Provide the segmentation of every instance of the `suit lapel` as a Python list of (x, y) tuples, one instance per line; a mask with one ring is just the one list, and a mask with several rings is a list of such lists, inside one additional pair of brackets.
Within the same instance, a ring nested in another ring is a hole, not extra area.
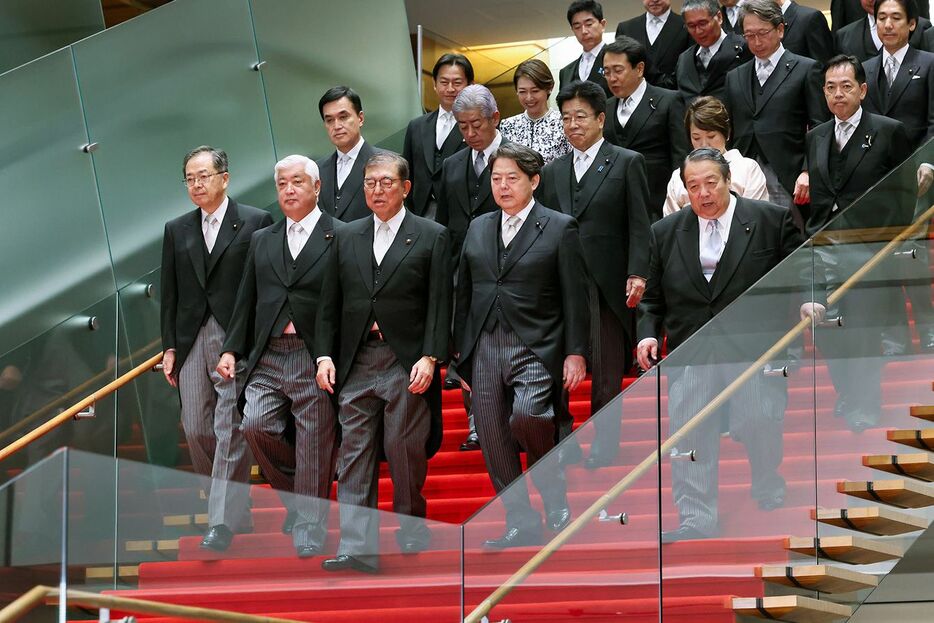
[(603, 65), (604, 49), (601, 49), (600, 53), (595, 58), (588, 77), (588, 80), (594, 82), (598, 82), (603, 79), (604, 73)]
[(755, 234), (756, 223), (750, 219), (746, 211), (744, 201), (738, 198), (736, 204), (728, 240), (711, 280), (710, 286), (712, 291), (711, 300), (715, 300), (730, 281), (741, 262), (748, 248), (750, 241)]
[(440, 109), (431, 113), (424, 119), (422, 147), (427, 168), (433, 175), (435, 171), (436, 132), (436, 127)]
[(228, 208), (222, 223), (220, 225), (219, 232), (212, 251), (209, 257), (206, 276), (209, 277), (214, 268), (226, 249), (235, 238), (243, 222), (239, 215), (236, 202), (232, 199), (229, 199)]
[(574, 214), (575, 218), (579, 218), (582, 213), (586, 210), (592, 200), (593, 196), (602, 184), (616, 160), (617, 153), (612, 151), (610, 143), (604, 141), (599, 150), (594, 162), (591, 166), (585, 178), (585, 182), (584, 186), (581, 190), (580, 200)]
[(458, 165), (455, 162), (454, 171), (458, 173), (458, 178), (455, 183), (455, 187), (459, 191), (455, 195), (462, 211), (469, 219), (471, 213), (469, 181), (469, 174), (467, 168), (473, 166), (471, 161), (472, 149), (468, 148), (458, 152), (451, 158), (460, 158), (462, 164)]
[(699, 234), (697, 217), (689, 207), (678, 213), (682, 221), (676, 232), (678, 243), (678, 248), (690, 282), (704, 298), (710, 298), (710, 287), (703, 275), (700, 263), (699, 252)]
[(737, 49), (737, 35), (727, 35), (717, 52), (711, 60), (708, 66), (708, 84), (716, 82), (717, 78), (725, 73), (739, 52)]
[(500, 223), (502, 219), (502, 211), (498, 209), (486, 215), (487, 220), (484, 224), (484, 233), (483, 238), (487, 248), (485, 255), (490, 265), (490, 270), (493, 275), (499, 274), (499, 253)]
[(736, 69), (740, 85), (746, 84), (748, 86), (741, 88), (745, 102), (750, 110), (754, 111), (754, 114), (758, 112), (753, 95), (753, 90), (756, 86), (758, 82), (755, 73), (756, 60), (751, 61), (743, 64)]
[(688, 48), (689, 57), (689, 62), (685, 63), (685, 70), (683, 78), (687, 79), (688, 84), (684, 85), (681, 84), (681, 78), (679, 75), (679, 88), (683, 89), (687, 87), (687, 93), (700, 93), (702, 90), (702, 86), (696, 63), (696, 59), (699, 45), (695, 44)]
[(846, 185), (861, 161), (871, 147), (871, 143), (875, 136), (876, 130), (870, 126), (869, 119), (870, 113), (864, 109), (862, 117), (858, 126), (851, 136), (848, 143), (849, 151), (843, 166), (842, 177), (841, 175), (842, 184)]
[(798, 15), (798, 7), (793, 1), (784, 12), (785, 30), (785, 37), (787, 37), (789, 31), (792, 27)]
[(827, 188), (833, 188), (833, 184), (830, 176), (829, 166), (830, 144), (831, 137), (834, 131), (835, 123), (832, 119), (831, 121), (826, 123), (824, 128), (815, 137), (815, 150), (817, 159), (816, 166)]
[(543, 232), (548, 223), (549, 217), (541, 215), (540, 203), (536, 202), (530, 212), (528, 217), (511, 243), (508, 255), (499, 274), (504, 276), (524, 255)]
[(917, 75), (920, 69), (920, 65), (916, 61), (916, 55), (913, 50), (909, 48), (897, 74), (887, 98), (885, 112), (888, 113), (899, 99), (915, 75)]
[[(653, 87), (648, 86), (646, 91), (642, 99), (639, 104), (630, 116), (624, 129), (625, 138), (622, 141), (626, 143), (620, 146), (628, 147), (635, 138), (639, 136), (641, 130), (648, 120), (656, 111), (658, 102), (657, 94), (653, 93)], [(616, 109), (612, 114), (616, 115)]]
[(344, 186), (341, 190), (341, 196), (340, 200), (335, 207), (335, 217), (340, 218), (355, 198), (362, 188), (362, 184), (363, 172), (366, 162), (373, 152), (368, 143), (365, 141), (355, 160), (352, 168), (344, 182)]
[(442, 145), (442, 164), (444, 158), (457, 152), (464, 143), (463, 136), (457, 124), (455, 123)]
[(480, 188), (478, 195), (477, 206), (483, 204), (490, 196), (492, 192), (492, 186), (490, 181), (491, 173), (491, 168), (488, 163), (481, 175), (478, 181)]
[(555, 185), (559, 206), (554, 206), (568, 214), (573, 214), (573, 201), (571, 193), (571, 184), (575, 181), (573, 177), (573, 166), (574, 152), (572, 151), (556, 159), (554, 164), (555, 174), (552, 181)]
[[(645, 44), (650, 48), (654, 57), (658, 58), (662, 56), (672, 44), (678, 33), (678, 28), (669, 14), (669, 18), (665, 22), (655, 41), (651, 46), (648, 46), (647, 34)], [(645, 32), (645, 23), (644, 21), (642, 31)]]
[(334, 237), (333, 222), (329, 215), (323, 212), (317, 224), (314, 228), (304, 246), (295, 261), (295, 269), (291, 272), (292, 278), (288, 286), (298, 282), (322, 256), (329, 246)]
[(880, 81), (881, 65), (881, 57), (871, 59), (864, 64), (864, 68), (866, 72), (866, 80), (868, 85), (870, 85), (867, 96), (881, 113), (886, 111), (886, 95), (883, 91)]
[(334, 201), (337, 186), (336, 181), (336, 166), (337, 156), (335, 151), (331, 155), (323, 164), (319, 171), (322, 189), (330, 189), (330, 192), (321, 192), (319, 199), (319, 205), (323, 205), (323, 210), (328, 212), (333, 216), (336, 208)]
[(360, 273), (369, 292), (373, 294), (373, 255), (374, 223), (373, 218), (367, 218), (364, 230), (357, 234), (354, 238), (353, 244), (354, 248), (354, 253)]
[[(789, 57), (789, 53), (786, 51), (779, 60), (778, 66), (773, 69), (763, 88), (763, 92), (758, 99), (756, 109), (756, 115), (760, 112), (765, 105), (776, 92), (783, 82), (790, 76), (798, 62), (797, 60)], [(755, 64), (755, 59), (747, 64), (751, 66)]]
[(206, 285), (205, 267), (207, 259), (207, 251), (204, 242), (204, 235), (201, 229), (201, 210), (197, 209), (191, 213), (191, 217), (186, 224), (186, 245), (198, 282), (204, 289)]
[(862, 25), (862, 41), (865, 53), (865, 56), (870, 58), (877, 55), (881, 52), (876, 48), (875, 43), (872, 38), (867, 18), (861, 19)]
[(285, 264), (284, 249), (287, 248), (286, 231), (287, 219), (283, 219), (274, 224), (270, 229), (270, 235), (265, 237), (267, 258), (275, 273), (279, 279), (283, 284), (289, 284), (288, 271)]
[(379, 284), (373, 290), (374, 295), (384, 287), (400, 264), (414, 246), (419, 236), (419, 231), (415, 226), (414, 219), (410, 212), (406, 213), (393, 241), (380, 264), (381, 279)]

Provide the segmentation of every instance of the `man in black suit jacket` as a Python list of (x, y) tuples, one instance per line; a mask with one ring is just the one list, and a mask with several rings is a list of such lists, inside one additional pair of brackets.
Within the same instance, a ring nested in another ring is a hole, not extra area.
[[(585, 262), (592, 279), (589, 284), (591, 339), (590, 357), (592, 374), (591, 413), (596, 414), (620, 393), (624, 374), (631, 367), (634, 342), (634, 313), (645, 287), (649, 220), (646, 208), (648, 197), (644, 158), (636, 152), (615, 146), (602, 137), (606, 99), (601, 89), (588, 82), (575, 82), (563, 88), (556, 98), (565, 123), (565, 133), (574, 150), (544, 167), (536, 195), (541, 202), (576, 218), (579, 223)], [(592, 468), (609, 465), (618, 453), (620, 437), (619, 411), (614, 414), (606, 413), (596, 420), (595, 439), (584, 467)]]
[[(831, 14), (832, 30), (834, 33), (845, 26), (854, 22), (864, 19), (867, 11), (863, 8), (861, 0), (831, 0), (830, 10)], [(930, 18), (929, 8), (927, 2), (924, 2), (920, 8), (920, 15), (926, 18)], [(867, 2), (874, 2), (874, 0), (867, 0)]]
[(371, 157), (366, 166), (364, 184), (372, 216), (347, 225), (339, 229), (323, 287), (316, 328), (317, 384), (327, 392), (339, 391), (339, 417), (342, 433), (338, 490), (341, 507), (341, 541), (335, 558), (324, 561), (324, 570), (354, 569), (371, 573), (378, 569), (379, 533), (377, 507), (379, 451), (385, 454), (393, 484), (393, 511), (400, 514), (397, 539), (404, 554), (425, 550), (431, 535), (422, 520), (427, 506), (422, 491), (427, 471), (427, 459), (440, 447), (441, 419), (441, 386), (439, 361), (445, 359), (449, 349), (451, 294), (449, 234), (441, 225), (405, 211), (403, 202), (411, 187), (405, 158), (387, 151)]
[(209, 529), (201, 544), (205, 549), (226, 550), (235, 531), (248, 531), (252, 525), (245, 485), (228, 488), (228, 481), (246, 483), (250, 473), (246, 445), (239, 429), (241, 416), (237, 408), (235, 381), (223, 378), (214, 371), (229, 324), (252, 233), (273, 223), (270, 215), (264, 211), (238, 203), (225, 194), (229, 179), (227, 154), (221, 150), (202, 145), (188, 153), (183, 163), (184, 178), (191, 200), (198, 208), (168, 222), (165, 227), (162, 256), (161, 317), (164, 374), (170, 384), (180, 389), (182, 420), (193, 464), (198, 473), (214, 478), (208, 502)]
[[(746, 297), (738, 313), (725, 310), (804, 241), (786, 208), (769, 203), (735, 197), (729, 192), (730, 166), (717, 149), (701, 148), (688, 155), (680, 170), (692, 205), (654, 224), (651, 230), (648, 284), (640, 307), (638, 361), (647, 370), (657, 362), (662, 336), (667, 336), (668, 413), (670, 434), (679, 430), (725, 387), (794, 323), (794, 319), (775, 312), (788, 305), (787, 277), (778, 292), (766, 288)], [(731, 436), (745, 445), (751, 469), (753, 495), (762, 510), (771, 510), (783, 505), (786, 484), (777, 471), (782, 459), (782, 422), (787, 396), (786, 379), (755, 374), (725, 406)], [(712, 416), (688, 433), (680, 447), (697, 451), (697, 461), (672, 461), (672, 492), (680, 514), (680, 529), (662, 534), (662, 542), (711, 537), (718, 534), (718, 479), (720, 442), (718, 421)], [(801, 305), (801, 314), (820, 317), (824, 307), (808, 302)], [(687, 340), (717, 316), (704, 335)], [(803, 279), (800, 290), (809, 300), (810, 286)], [(810, 261), (803, 272), (810, 273)]]
[[(670, 0), (642, 0), (646, 10), (645, 14), (619, 23), (616, 30), (616, 39), (625, 35), (638, 41), (646, 51), (645, 78), (651, 85), (667, 89), (677, 90), (676, 69), (678, 56), (690, 46), (690, 39), (684, 26), (684, 19), (670, 9)], [(604, 71), (607, 64), (604, 58)]]
[(579, 58), (567, 65), (559, 71), (559, 88), (575, 80), (588, 80), (600, 85), (609, 97), (609, 91), (603, 73), (603, 36), (606, 25), (601, 4), (592, 0), (574, 0), (567, 11), (567, 19), (576, 38), (583, 48), (583, 53)]
[[(883, 45), (875, 16), (875, 0), (862, 0), (862, 6), (866, 16), (834, 32), (834, 47), (837, 54), (853, 55), (862, 63), (879, 54)], [(915, 48), (924, 49), (924, 34), (931, 26), (931, 22), (923, 17), (918, 17), (917, 26), (910, 35), (909, 42)]]
[(348, 222), (369, 216), (362, 186), (364, 164), (377, 150), (361, 137), (361, 128), (364, 122), (364, 116), (361, 99), (355, 91), (345, 86), (336, 86), (326, 91), (319, 101), (319, 111), (331, 142), (337, 148), (332, 154), (317, 161), (321, 179), (321, 190), (318, 201), (321, 210), (342, 221)]
[(784, 16), (785, 27), (783, 44), (786, 49), (798, 55), (812, 59), (820, 63), (824, 63), (834, 54), (833, 39), (826, 19), (822, 13), (816, 9), (800, 5), (792, 0), (779, 0), (780, 8)]
[[(241, 394), (244, 404), (242, 430), (264, 475), (275, 489), (295, 493), (303, 498), (284, 497), (285, 504), (292, 515), (291, 528), (293, 543), (300, 558), (321, 554), (327, 533), (328, 499), (335, 466), (337, 421), (329, 395), (307, 380), (315, 373), (312, 342), (320, 291), (337, 221), (318, 208), (319, 176), (316, 164), (305, 156), (291, 155), (278, 162), (274, 168), (280, 208), (287, 218), (254, 234), (230, 327), (217, 368), (221, 375), (232, 380), (237, 375), (237, 359), (244, 361)], [(294, 441), (286, 436), (289, 429), (294, 430)]]
[(437, 218), (437, 205), (440, 189), (442, 165), (445, 159), (467, 146), (453, 114), (453, 103), (463, 88), (473, 83), (474, 73), (471, 63), (465, 56), (449, 52), (438, 59), (432, 71), (434, 88), (439, 100), (439, 109), (412, 120), (407, 126), (402, 154), (410, 164), (412, 188), (409, 204), (410, 209), (417, 215), (432, 219)]
[(785, 28), (783, 14), (772, 0), (749, 0), (741, 8), (744, 31), (753, 59), (728, 73), (726, 80), (726, 105), (731, 114), (733, 126), (733, 146), (745, 156), (756, 160), (765, 175), (770, 201), (791, 209), (800, 229), (804, 224), (796, 203), (806, 203), (809, 182), (804, 157), (804, 143), (807, 130), (830, 118), (822, 92), (820, 69), (817, 62), (787, 50), (782, 45)]
[(643, 154), (647, 172), (649, 194), (646, 207), (651, 223), (661, 218), (670, 172), (675, 169), (688, 150), (688, 141), (684, 126), (684, 115), (682, 102), (678, 93), (649, 84), (642, 76), (646, 66), (645, 48), (636, 40), (624, 35), (605, 47), (604, 64), (605, 74), (614, 96), (607, 100), (603, 133), (605, 139), (616, 145)]
[(487, 546), (500, 548), (540, 544), (542, 535), (542, 517), (530, 506), (518, 450), (524, 448), (533, 479), (542, 496), (548, 527), (559, 532), (570, 520), (563, 470), (557, 464), (557, 453), (535, 466), (554, 445), (562, 386), (570, 392), (585, 378), (588, 337), (586, 274), (577, 224), (573, 217), (549, 209), (532, 199), (544, 160), (536, 151), (516, 144), (500, 147), (494, 157), (492, 182), (495, 199), (502, 210), (479, 217), (470, 225), (459, 268), (454, 329), (460, 375), (472, 390), (481, 447), (496, 492), (511, 488), (502, 498), (506, 513), (506, 529), (502, 537), (485, 542)]
[(697, 96), (708, 95), (724, 100), (725, 78), (728, 71), (750, 59), (751, 55), (746, 47), (745, 41), (739, 34), (727, 34), (722, 28), (722, 15), (716, 0), (685, 0), (682, 11), (686, 27), (695, 43), (682, 53), (679, 57), (676, 71), (678, 88), (685, 105), (689, 105)]
[(719, 0), (721, 16), (722, 16), (722, 29), (726, 32), (731, 34), (733, 33), (742, 34), (741, 27), (739, 9), (739, 0)]
[[(831, 231), (823, 236), (836, 241), (835, 231), (882, 227), (903, 227), (911, 222), (915, 205), (912, 195), (896, 182), (887, 181), (888, 190), (877, 188), (870, 197), (851, 207), (851, 203), (905, 160), (911, 154), (911, 145), (902, 122), (870, 113), (861, 107), (868, 88), (863, 67), (855, 57), (841, 55), (830, 60), (825, 73), (825, 96), (834, 118), (810, 131), (807, 136), (807, 154), (811, 183), (811, 202), (806, 228), (810, 236), (826, 226)], [(842, 328), (825, 331), (818, 345), (825, 357), (837, 392), (835, 415), (845, 418), (850, 428), (858, 432), (879, 423), (881, 415), (881, 327), (892, 326), (904, 321), (903, 305), (885, 290), (873, 286), (875, 280), (863, 280), (841, 300), (834, 315), (843, 315), (845, 322)], [(826, 282), (829, 289), (835, 289), (862, 266), (876, 250), (872, 245), (856, 244), (843, 238), (839, 243), (814, 246), (826, 268), (818, 278)]]

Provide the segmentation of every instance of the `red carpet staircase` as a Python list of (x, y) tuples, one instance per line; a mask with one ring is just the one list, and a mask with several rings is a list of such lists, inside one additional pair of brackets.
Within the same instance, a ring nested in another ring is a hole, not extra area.
[[(919, 403), (934, 376), (934, 358), (908, 357), (888, 362), (884, 375), (883, 418), (880, 427), (855, 435), (833, 416), (834, 393), (824, 366), (802, 368), (790, 382), (786, 415), (782, 472), (789, 485), (784, 507), (768, 513), (759, 511), (749, 494), (749, 469), (741, 444), (723, 438), (720, 471), (721, 538), (657, 546), (659, 495), (657, 478), (661, 478), (661, 522), (664, 529), (677, 527), (677, 513), (670, 496), (669, 461), (663, 461), (660, 474), (629, 491), (608, 511), (628, 514), (628, 523), (599, 522), (575, 537), (490, 613), (490, 621), (598, 621), (657, 622), (660, 608), (666, 621), (700, 623), (733, 622), (736, 612), (795, 621), (843, 620), (851, 609), (821, 600), (816, 605), (830, 614), (800, 614), (816, 601), (803, 595), (777, 597), (761, 580), (830, 592), (872, 586), (876, 577), (825, 564), (827, 556), (841, 562), (867, 563), (894, 559), (901, 551), (895, 545), (842, 534), (818, 540), (812, 517), (825, 524), (839, 524), (840, 511), (814, 507), (846, 506), (846, 495), (861, 495), (866, 483), (839, 482), (860, 473), (859, 460), (866, 452), (882, 453), (887, 443), (882, 429), (905, 422), (910, 407)], [(480, 453), (457, 451), (466, 434), (466, 420), (458, 392), (445, 392), (445, 437), (441, 451), (431, 462), (426, 490), (429, 519), (453, 525), (432, 525), (434, 550), (411, 556), (399, 555), (391, 527), (382, 526), (381, 574), (329, 573), (320, 570), (321, 557), (297, 560), (289, 537), (279, 531), (285, 512), (276, 494), (264, 484), (252, 487), (254, 534), (238, 535), (224, 556), (198, 549), (205, 505), (189, 491), (162, 489), (157, 492), (165, 507), (190, 506), (190, 513), (163, 517), (159, 541), (146, 534), (126, 534), (121, 547), (129, 564), (120, 569), (132, 589), (116, 591), (116, 595), (318, 622), (378, 621), (382, 623), (460, 621), (461, 583), (466, 614), (538, 551), (529, 547), (495, 553), (468, 545), (461, 574), (460, 525), (494, 496)], [(644, 391), (624, 403), (624, 423), (619, 466), (589, 471), (578, 465), (568, 469), (570, 504), (576, 516), (656, 448), (657, 424), (653, 397)], [(924, 529), (926, 520), (906, 518), (885, 508), (853, 510), (848, 519), (874, 535)], [(898, 457), (898, 466), (912, 474), (931, 479), (930, 455)], [(470, 522), (467, 543), (475, 544), (502, 531), (501, 523)], [(579, 424), (589, 415), (589, 381), (572, 395), (572, 411)], [(380, 483), (380, 509), (390, 510), (391, 485), (384, 465)], [(911, 478), (901, 477), (891, 495), (919, 495)], [(331, 517), (327, 552), (334, 553), (338, 538), (336, 504)], [(879, 469), (896, 468), (892, 457), (866, 456), (865, 464)], [(888, 437), (916, 440), (915, 433), (894, 431)], [(666, 432), (666, 400), (662, 400), (662, 434)], [(820, 565), (813, 565), (817, 546), (824, 553)], [(661, 580), (658, 571), (660, 555), (665, 572)], [(933, 430), (918, 437), (932, 442)], [(173, 529), (184, 536), (164, 539)], [(585, 456), (590, 436), (583, 432)], [(147, 618), (147, 623), (169, 620)]]

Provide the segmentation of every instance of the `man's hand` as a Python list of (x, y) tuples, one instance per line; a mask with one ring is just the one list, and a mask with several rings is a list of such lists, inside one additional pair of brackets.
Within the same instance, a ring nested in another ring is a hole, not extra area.
[(803, 171), (798, 177), (795, 182), (793, 198), (795, 204), (802, 205), (810, 202), (809, 183), (809, 175), (807, 171)]
[(567, 355), (564, 361), (563, 370), (563, 387), (569, 391), (575, 390), (584, 379), (586, 374), (586, 362), (583, 356), (579, 355)]
[(926, 163), (922, 163), (917, 170), (918, 194), (919, 197), (926, 193), (934, 180), (934, 169)]
[(646, 280), (637, 276), (630, 276), (627, 281), (626, 291), (627, 299), (627, 306), (630, 308), (635, 308), (639, 303), (645, 290), (646, 284)]
[(235, 355), (231, 352), (226, 352), (221, 355), (216, 371), (221, 375), (222, 378), (229, 379), (233, 379), (236, 374), (236, 360)]
[(320, 389), (332, 394), (334, 393), (334, 385), (336, 382), (336, 369), (331, 359), (324, 359), (318, 363), (316, 377), (316, 381)]
[(163, 367), (163, 373), (168, 383), (173, 387), (177, 387), (177, 376), (175, 373), (176, 352), (173, 348), (164, 352), (162, 361)]
[(7, 365), (0, 373), (0, 389), (5, 390), (12, 390), (17, 388), (20, 384), (22, 380), (22, 372), (14, 365)]
[(639, 342), (637, 349), (637, 360), (640, 366), (646, 371), (652, 368), (658, 360), (658, 341), (653, 338), (648, 338)]
[(410, 383), (408, 390), (414, 394), (422, 394), (428, 389), (431, 383), (434, 371), (435, 363), (427, 356), (423, 356), (414, 364), (410, 373)]
[(821, 323), (825, 316), (826, 309), (822, 304), (814, 302), (806, 302), (801, 305), (800, 310), (800, 316), (802, 320), (808, 319), (815, 323)]

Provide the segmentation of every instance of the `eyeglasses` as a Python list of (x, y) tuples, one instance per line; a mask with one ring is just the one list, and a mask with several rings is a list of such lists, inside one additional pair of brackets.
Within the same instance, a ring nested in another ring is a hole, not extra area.
[(760, 40), (764, 38), (771, 33), (776, 30), (776, 27), (773, 28), (756, 32), (744, 32), (743, 35), (747, 41), (753, 41)]
[(685, 23), (686, 30), (693, 32), (693, 31), (704, 30), (708, 28), (715, 20), (708, 19), (696, 22)]
[(195, 177), (188, 177), (184, 178), (183, 183), (186, 187), (190, 188), (195, 186), (199, 184), (203, 186), (207, 184), (210, 179), (215, 176), (220, 175), (228, 172), (226, 171), (221, 171), (216, 173), (210, 174), (205, 174)]
[(597, 115), (588, 115), (583, 113), (579, 113), (574, 115), (563, 115), (561, 120), (564, 125), (569, 125), (575, 120), (579, 125), (585, 122), (589, 119)]
[(382, 189), (387, 190), (391, 189), (396, 182), (401, 181), (395, 178), (385, 177), (379, 179), (371, 178), (364, 178), (363, 183), (364, 187), (369, 190), (374, 190), (378, 184)]

